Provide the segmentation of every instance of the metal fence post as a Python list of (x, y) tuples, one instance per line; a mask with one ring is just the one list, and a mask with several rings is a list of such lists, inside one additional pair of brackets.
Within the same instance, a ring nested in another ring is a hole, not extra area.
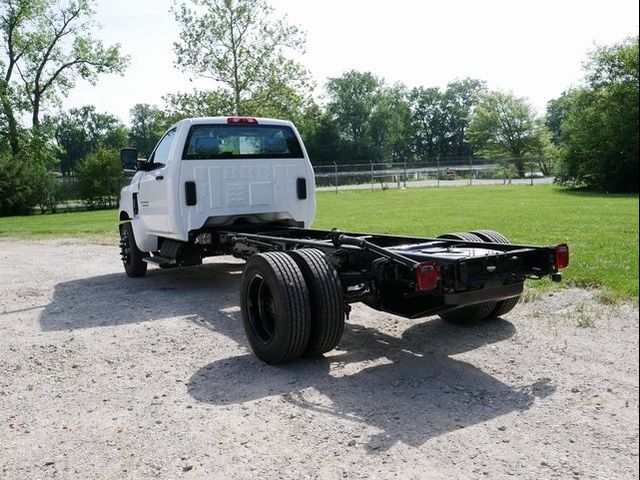
[(436, 161), (437, 159), (437, 187), (441, 186), (440, 185), (440, 179), (441, 175), (440, 170), (440, 157), (438, 154)]
[(371, 163), (371, 190), (373, 193), (374, 189), (374, 164), (373, 162), (369, 162)]
[(530, 166), (530, 184), (532, 187), (534, 183), (533, 174), (533, 163), (531, 163)]
[(407, 188), (407, 170), (406, 159), (403, 163), (404, 176), (404, 180), (403, 184), (405, 189)]
[(472, 166), (472, 157), (473, 156), (469, 155), (469, 184), (471, 187), (472, 183), (472, 177), (473, 173)]
[(338, 194), (338, 167), (336, 162), (332, 162), (334, 163), (334, 170), (335, 188), (335, 193)]

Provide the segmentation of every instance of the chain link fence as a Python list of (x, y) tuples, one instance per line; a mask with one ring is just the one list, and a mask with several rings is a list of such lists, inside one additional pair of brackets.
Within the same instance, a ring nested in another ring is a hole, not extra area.
[(494, 184), (528, 184), (553, 183), (553, 177), (544, 175), (537, 159), (528, 159), (519, 173), (513, 163), (507, 159), (493, 160), (474, 157), (437, 159), (424, 162), (377, 162), (346, 164), (314, 165), (317, 190), (335, 190), (358, 189), (385, 190), (391, 188), (430, 187)]

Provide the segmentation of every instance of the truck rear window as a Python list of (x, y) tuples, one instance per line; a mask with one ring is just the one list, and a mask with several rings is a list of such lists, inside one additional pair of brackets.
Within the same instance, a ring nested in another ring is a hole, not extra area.
[(292, 128), (287, 126), (267, 125), (237, 125), (215, 124), (192, 125), (189, 131), (182, 158), (186, 160), (211, 159), (303, 158), (301, 146)]

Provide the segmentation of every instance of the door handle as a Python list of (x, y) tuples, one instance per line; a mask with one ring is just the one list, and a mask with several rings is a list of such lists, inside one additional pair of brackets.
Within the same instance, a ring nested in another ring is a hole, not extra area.
[(155, 180), (159, 181), (164, 180), (164, 176), (160, 175), (159, 175), (155, 177)]

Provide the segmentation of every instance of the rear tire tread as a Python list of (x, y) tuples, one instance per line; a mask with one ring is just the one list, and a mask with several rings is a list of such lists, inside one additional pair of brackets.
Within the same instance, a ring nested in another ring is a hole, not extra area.
[[(511, 311), (519, 303), (520, 295), (515, 297), (509, 298), (497, 302), (495, 309), (491, 314), (491, 317), (499, 317)], [(501, 244), (508, 244), (511, 242), (504, 235), (496, 231), (490, 230), (479, 230), (479, 231), (470, 232), (486, 241)]]
[(441, 312), (439, 315), (441, 319), (447, 322), (455, 324), (472, 324), (492, 317), (492, 313), (496, 306), (496, 302), (486, 302), (481, 304), (467, 306), (448, 312)]
[[(244, 328), (254, 353), (262, 360), (270, 364), (284, 363), (298, 358), (305, 352), (309, 339), (311, 324), (311, 312), (308, 291), (302, 273), (293, 260), (283, 252), (269, 252), (255, 255), (246, 263), (241, 292), (242, 315)], [(252, 329), (247, 304), (247, 290), (249, 282), (256, 274), (260, 274), (267, 283), (274, 296), (278, 294), (280, 304), (282, 309), (276, 313), (277, 317), (274, 332), (274, 338), (270, 340), (268, 344), (263, 344), (256, 339)], [(279, 344), (283, 347), (276, 351), (268, 346), (274, 342)]]
[[(447, 312), (441, 312), (439, 315), (442, 320), (454, 324), (469, 324), (479, 322), (486, 319), (491, 318), (496, 307), (496, 302), (485, 302), (479, 304), (471, 305)], [(486, 241), (474, 232), (456, 232), (444, 234), (438, 237), (439, 238), (458, 240), (469, 242), (481, 242)]]
[(325, 254), (318, 249), (305, 249), (289, 251), (289, 254), (294, 260), (302, 272), (308, 287), (312, 313), (311, 332), (309, 339), (309, 343), (305, 352), (306, 356), (318, 356), (334, 349), (341, 339), (344, 329), (344, 302), (341, 282), (334, 267), (330, 264)]

